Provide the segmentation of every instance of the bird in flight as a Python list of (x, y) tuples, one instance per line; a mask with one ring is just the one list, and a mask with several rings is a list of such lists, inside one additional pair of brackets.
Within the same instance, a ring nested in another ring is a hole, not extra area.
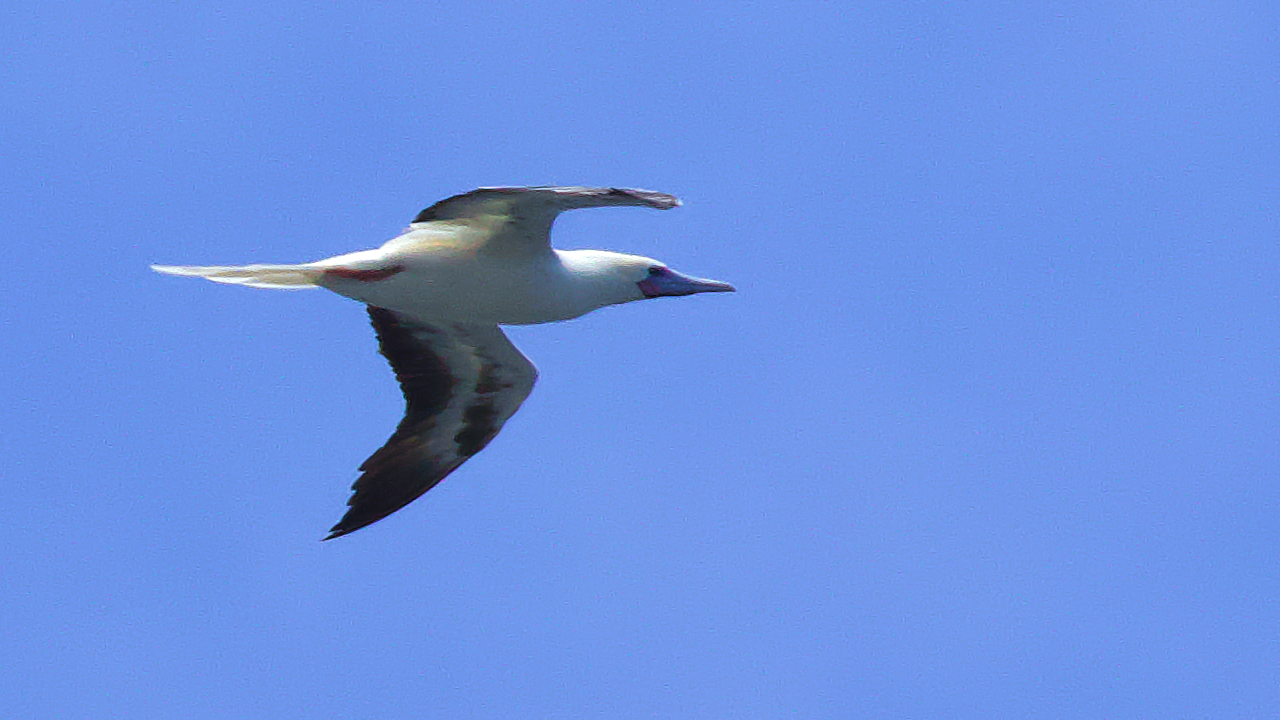
[(343, 536), (388, 516), (422, 495), (491, 441), (530, 393), (538, 374), (534, 366), (507, 338), (499, 326), (554, 322), (575, 318), (602, 307), (650, 298), (735, 291), (728, 283), (686, 276), (651, 258), (597, 250), (556, 250), (548, 237), (555, 217), (564, 210), (628, 205), (670, 210), (681, 203), (669, 194), (635, 189), (571, 187), (496, 187), (478, 189), (440, 201), (421, 211), (404, 233), (378, 248), (295, 265), (200, 266), (151, 266), (160, 273), (205, 278), (215, 282), (278, 289), (324, 288), (366, 304), (383, 355), (388, 359), (406, 399), (406, 414), (389, 440), (362, 464), (345, 514), (325, 539)]

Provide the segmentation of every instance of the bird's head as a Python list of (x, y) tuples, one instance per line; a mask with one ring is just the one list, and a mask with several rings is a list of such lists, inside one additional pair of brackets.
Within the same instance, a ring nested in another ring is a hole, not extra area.
[(708, 292), (734, 292), (735, 288), (727, 283), (688, 276), (671, 269), (663, 263), (646, 257), (602, 251), (560, 251), (563, 263), (571, 272), (580, 278), (598, 306), (610, 305), (651, 298), (682, 296)]

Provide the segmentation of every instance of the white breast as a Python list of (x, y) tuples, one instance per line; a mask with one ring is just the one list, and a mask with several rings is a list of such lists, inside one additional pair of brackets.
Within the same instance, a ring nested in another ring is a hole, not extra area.
[(476, 246), (455, 235), (446, 242), (405, 242), (413, 239), (405, 235), (375, 251), (323, 261), (350, 266), (353, 258), (376, 267), (403, 266), (403, 270), (384, 280), (373, 282), (327, 277), (324, 287), (367, 304), (403, 313), (424, 321), (443, 321), (489, 324), (534, 324), (575, 318), (599, 306), (586, 301), (580, 280), (564, 267), (553, 250), (513, 257), (476, 251)]

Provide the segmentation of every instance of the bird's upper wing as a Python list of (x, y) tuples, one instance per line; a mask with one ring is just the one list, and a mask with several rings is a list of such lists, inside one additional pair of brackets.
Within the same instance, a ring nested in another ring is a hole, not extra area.
[(413, 221), (413, 225), (442, 221), (474, 220), (485, 223), (490, 230), (489, 245), (503, 248), (546, 248), (550, 244), (549, 235), (552, 224), (559, 213), (572, 209), (613, 206), (641, 206), (668, 210), (681, 204), (673, 195), (640, 189), (573, 187), (490, 187), (475, 190), (442, 200), (421, 211)]
[(429, 490), (470, 457), (485, 447), (529, 395), (537, 376), (536, 369), (497, 326), (422, 323), (392, 311), (370, 306), (369, 312), (383, 355), (389, 360), (406, 398), (406, 413), (392, 437), (360, 467), (362, 474), (354, 484), (348, 511), (326, 539), (348, 534), (395, 512)]

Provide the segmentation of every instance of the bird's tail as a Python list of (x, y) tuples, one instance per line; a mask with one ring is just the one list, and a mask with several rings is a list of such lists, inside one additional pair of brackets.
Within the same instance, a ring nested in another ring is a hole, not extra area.
[(283, 289), (302, 289), (316, 286), (325, 271), (310, 265), (258, 265), (236, 266), (171, 266), (151, 265), (152, 269), (161, 273), (180, 276), (202, 277), (215, 282), (262, 288)]

